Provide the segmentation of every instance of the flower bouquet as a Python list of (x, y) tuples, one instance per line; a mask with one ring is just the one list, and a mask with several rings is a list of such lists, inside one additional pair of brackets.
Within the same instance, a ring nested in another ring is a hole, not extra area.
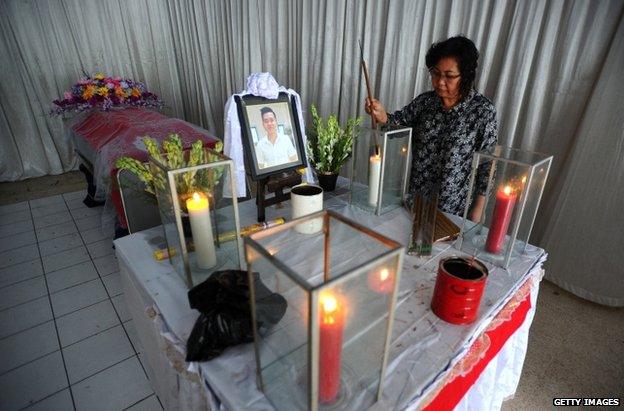
[(64, 93), (63, 99), (53, 101), (54, 107), (50, 112), (51, 115), (60, 115), (70, 111), (79, 112), (98, 107), (105, 111), (115, 107), (137, 106), (148, 107), (161, 108), (163, 103), (157, 95), (148, 91), (145, 84), (128, 79), (123, 79), (120, 77), (108, 77), (101, 73), (97, 73), (93, 77), (87, 76), (79, 80), (70, 90)]

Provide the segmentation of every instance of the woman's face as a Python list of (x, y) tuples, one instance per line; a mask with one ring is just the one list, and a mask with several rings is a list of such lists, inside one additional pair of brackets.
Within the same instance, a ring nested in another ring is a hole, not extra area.
[(457, 61), (454, 57), (445, 57), (440, 59), (436, 65), (429, 70), (431, 77), (432, 86), (440, 98), (447, 99), (454, 99), (459, 98), (460, 92), (460, 83), (461, 77)]

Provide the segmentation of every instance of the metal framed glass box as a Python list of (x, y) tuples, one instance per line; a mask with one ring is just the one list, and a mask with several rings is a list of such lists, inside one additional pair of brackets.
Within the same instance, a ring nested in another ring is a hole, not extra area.
[(411, 162), (411, 150), (412, 128), (389, 128), (384, 130), (364, 129), (354, 143), (352, 166), (351, 170), (350, 203), (367, 211), (380, 215), (402, 206), (408, 182)]
[[(182, 158), (176, 159), (168, 158), (168, 154), (162, 154), (162, 161), (150, 158), (150, 170), (154, 177), (154, 185), (162, 222), (168, 247), (167, 250), (171, 264), (182, 277), (189, 288), (205, 280), (215, 271), (226, 269), (241, 269), (242, 249), (237, 199), (223, 197), (223, 184), (227, 182), (231, 185), (231, 192), (235, 192), (235, 178), (233, 161), (220, 153), (204, 147), (200, 153), (191, 153), (191, 149), (182, 151)], [(196, 164), (191, 166), (176, 168), (169, 167), (164, 164)]]
[[(309, 409), (341, 409), (358, 410), (367, 408), (380, 398), (388, 353), (400, 274), (403, 250), (401, 245), (332, 211), (321, 211), (276, 227), (252, 234), (244, 239), (250, 286), (258, 385), (278, 410)], [(268, 296), (279, 294), (288, 302), (285, 314), (275, 326), (267, 327), (261, 318), (268, 312)], [(319, 218), (324, 228), (316, 234), (306, 234), (296, 231), (297, 226)], [(259, 296), (257, 289), (269, 289)], [(265, 287), (258, 287), (255, 281), (260, 281)]]
[[(457, 246), (461, 250), (478, 258), (502, 267), (507, 268), (512, 260), (525, 252), (551, 165), (552, 156), (500, 146), (496, 146), (492, 153), (478, 152), (474, 154), (468, 201), (465, 208), (463, 224)], [(486, 201), (480, 220), (475, 223), (468, 218), (474, 201), (478, 195), (485, 195)]]

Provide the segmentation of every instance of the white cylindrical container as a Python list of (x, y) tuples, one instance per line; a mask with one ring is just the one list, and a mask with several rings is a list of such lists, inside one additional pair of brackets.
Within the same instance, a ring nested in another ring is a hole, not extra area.
[(381, 155), (372, 155), (370, 158), (369, 181), (368, 194), (368, 204), (376, 208), (378, 200), (378, 195), (381, 173)]
[(217, 264), (217, 260), (210, 217), (208, 197), (193, 192), (193, 195), (186, 203), (189, 215), (197, 265), (201, 269), (208, 269), (213, 267)]
[[(292, 219), (294, 219), (323, 210), (323, 191), (321, 187), (314, 185), (303, 184), (293, 187), (290, 192), (291, 196)], [(295, 231), (305, 234), (314, 234), (320, 232), (323, 227), (323, 218), (318, 218), (307, 222), (299, 224), (295, 226)]]

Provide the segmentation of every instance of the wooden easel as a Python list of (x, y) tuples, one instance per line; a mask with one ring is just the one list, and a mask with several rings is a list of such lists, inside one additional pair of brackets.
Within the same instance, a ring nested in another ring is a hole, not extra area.
[[(290, 193), (285, 194), (283, 190), (288, 187), (292, 187), (301, 183), (302, 181), (301, 175), (296, 172), (284, 173), (273, 175), (257, 181), (256, 199), (257, 209), (257, 222), (265, 222), (265, 208), (275, 204), (277, 204), (290, 199)], [(266, 190), (270, 193), (276, 193), (271, 197), (266, 199)]]

